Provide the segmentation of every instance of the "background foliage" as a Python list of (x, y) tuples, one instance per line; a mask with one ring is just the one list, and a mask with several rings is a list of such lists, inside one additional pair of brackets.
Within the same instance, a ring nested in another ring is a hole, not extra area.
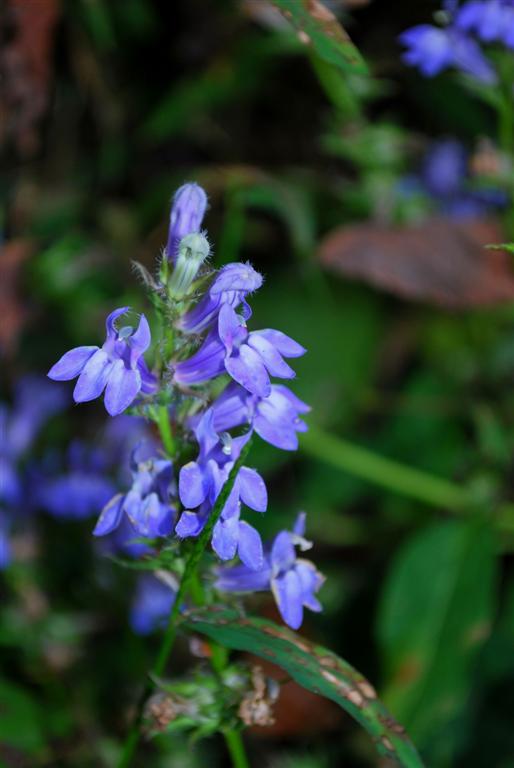
[[(312, 405), (311, 428), (292, 461), (261, 442), (251, 458), (270, 481), (274, 505), (259, 527), (264, 535), (288, 523), (299, 509), (307, 510), (319, 568), (326, 573), (323, 614), (306, 622), (305, 635), (342, 655), (374, 682), (389, 709), (403, 723), (429, 766), (514, 767), (512, 686), (514, 682), (514, 521), (512, 493), (514, 323), (511, 263), (481, 245), (512, 239), (512, 211), (480, 222), (424, 224), (438, 210), (423, 189), (404, 195), (405, 180), (419, 173), (424, 153), (432, 140), (452, 134), (465, 143), (478, 163), (495, 157), (496, 127), (492, 110), (449, 75), (429, 82), (401, 64), (397, 35), (409, 25), (425, 22), (436, 8), (433, 3), (333, 3), (360, 54), (343, 37), (334, 48), (333, 30), (296, 18), (302, 4), (277, 0), (309, 37), (308, 43), (264, 0), (207, 2), (10, 0), (2, 15), (2, 62), (8, 75), (1, 104), (3, 173), (1, 182), (3, 399), (9, 400), (22, 373), (45, 372), (65, 348), (91, 341), (112, 305), (141, 308), (131, 259), (150, 267), (165, 241), (170, 194), (185, 180), (197, 179), (211, 195), (208, 222), (216, 264), (247, 258), (268, 280), (253, 304), (261, 326), (281, 327), (310, 350), (298, 364), (297, 393)], [(39, 513), (34, 524), (15, 530), (15, 562), (0, 579), (0, 763), (6, 766), (114, 766), (137, 688), (155, 650), (154, 641), (134, 636), (127, 622), (135, 575), (92, 553), (91, 521), (65, 522)], [(275, 726), (248, 734), (254, 764), (275, 768), (378, 765), (373, 748), (353, 722), (327, 702), (288, 683), (282, 689)], [(51, 420), (25, 462), (62, 454), (71, 434), (99, 444), (105, 419), (100, 405), (77, 411), (71, 407)], [(141, 766), (224, 765), (223, 745), (213, 740), (192, 745), (179, 734), (159, 737), (145, 747)], [(189, 650), (182, 641), (171, 665), (178, 675), (188, 663)], [(396, 227), (407, 222), (421, 227), (413, 241), (398, 237)], [(255, 605), (264, 617), (275, 618), (268, 603)]]

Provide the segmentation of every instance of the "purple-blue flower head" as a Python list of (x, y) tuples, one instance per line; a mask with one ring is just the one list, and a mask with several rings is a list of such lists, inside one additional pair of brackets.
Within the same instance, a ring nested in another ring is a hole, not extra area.
[(294, 378), (295, 374), (282, 357), (300, 357), (307, 351), (299, 344), (282, 332), (271, 329), (249, 332), (243, 320), (229, 304), (224, 304), (220, 309), (217, 329), (212, 330), (199, 350), (189, 359), (175, 364), (174, 378), (177, 383), (187, 385), (200, 384), (226, 371), (233, 379), (250, 392), (266, 398), (271, 392), (270, 376), (287, 379)]
[(487, 43), (494, 42), (502, 42), (509, 47), (514, 47), (514, 3), (510, 0), (470, 0), (459, 9), (455, 18), (455, 26), (467, 32), (473, 32), (483, 41)]
[(417, 67), (425, 77), (433, 77), (449, 67), (454, 67), (482, 82), (488, 84), (496, 83), (496, 74), (493, 67), (483, 53), (478, 43), (458, 29), (452, 28), (441, 29), (425, 24), (408, 29), (400, 35), (399, 40), (407, 49), (402, 58), (407, 64)]
[(61, 381), (78, 378), (73, 395), (75, 402), (86, 402), (100, 397), (105, 390), (104, 402), (107, 412), (112, 416), (120, 414), (130, 406), (140, 392), (151, 393), (155, 391), (156, 385), (155, 377), (149, 372), (143, 357), (151, 342), (150, 328), (144, 315), (141, 315), (137, 329), (127, 326), (117, 329), (114, 321), (128, 311), (128, 307), (123, 307), (112, 312), (108, 317), (106, 323), (107, 334), (105, 342), (101, 348), (97, 346), (84, 346), (75, 348), (66, 353), (50, 370), (48, 375), (51, 379)]
[(178, 248), (181, 240), (186, 236), (193, 233), (199, 233), (207, 206), (207, 196), (204, 190), (197, 183), (186, 183), (177, 190), (174, 196), (171, 209), (169, 231), (166, 252), (167, 258), (174, 261), (178, 253)]
[(138, 579), (135, 596), (130, 610), (130, 623), (134, 632), (141, 635), (146, 635), (165, 626), (175, 600), (177, 586), (172, 580), (171, 573), (158, 571), (155, 575), (146, 574)]
[(308, 549), (311, 544), (304, 539), (305, 516), (300, 514), (292, 532), (282, 531), (277, 535), (267, 551), (263, 568), (258, 571), (252, 571), (244, 565), (218, 569), (216, 586), (220, 591), (242, 593), (271, 590), (283, 619), (287, 625), (296, 630), (302, 625), (304, 607), (316, 612), (323, 610), (315, 595), (323, 584), (324, 578), (310, 561), (296, 557), (295, 545), (302, 550)]
[(262, 276), (249, 264), (231, 263), (223, 267), (218, 273), (203, 298), (190, 310), (183, 316), (180, 322), (181, 329), (187, 333), (201, 333), (216, 321), (222, 305), (227, 304), (236, 309), (241, 305), (241, 313), (246, 321), (251, 317), (251, 309), (246, 300), (247, 295), (257, 290), (261, 287), (263, 280)]
[(452, 197), (462, 192), (462, 187), (467, 174), (467, 153), (462, 143), (454, 139), (443, 139), (432, 144), (424, 159), (422, 174), (423, 181), (431, 194), (441, 198)]
[(158, 458), (140, 459), (141, 446), (137, 447), (133, 453), (132, 466), (132, 487), (127, 493), (114, 496), (103, 509), (93, 532), (95, 536), (102, 536), (112, 533), (120, 524), (125, 514), (138, 535), (144, 537), (157, 537), (168, 536), (173, 532), (175, 519), (173, 467), (170, 461)]
[[(190, 462), (181, 468), (179, 476), (179, 497), (185, 509), (176, 527), (176, 534), (183, 538), (198, 535), (203, 528), (235, 461), (248, 437), (221, 439), (213, 429), (213, 413), (211, 409), (204, 414), (195, 431), (200, 447), (200, 452), (197, 461)], [(258, 569), (262, 567), (263, 559), (262, 543), (258, 531), (240, 518), (242, 502), (255, 511), (264, 512), (267, 507), (267, 491), (264, 481), (256, 471), (247, 467), (241, 467), (232, 490), (225, 504), (220, 517), (214, 528), (212, 542), (213, 549), (222, 560), (230, 560), (237, 554), (249, 568)]]
[(213, 426), (216, 431), (222, 432), (247, 423), (262, 439), (274, 446), (283, 450), (298, 450), (298, 434), (307, 431), (307, 426), (300, 416), (309, 412), (310, 408), (287, 387), (283, 385), (272, 384), (269, 396), (264, 398), (252, 394), (233, 381), (213, 403), (212, 410), (214, 415)]

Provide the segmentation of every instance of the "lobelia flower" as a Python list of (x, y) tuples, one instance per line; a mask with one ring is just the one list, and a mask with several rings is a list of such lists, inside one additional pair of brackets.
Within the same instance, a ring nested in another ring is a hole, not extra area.
[(171, 209), (168, 239), (165, 251), (168, 259), (174, 261), (178, 254), (180, 241), (187, 235), (199, 232), (207, 206), (207, 196), (204, 190), (197, 183), (186, 183), (177, 190), (174, 196)]
[(308, 427), (299, 416), (309, 412), (310, 408), (287, 387), (283, 385), (272, 384), (270, 394), (265, 398), (253, 395), (236, 383), (232, 381), (211, 406), (214, 416), (213, 425), (216, 432), (222, 432), (247, 423), (265, 441), (282, 450), (298, 450), (298, 434), (307, 431)]
[(306, 350), (291, 338), (279, 331), (271, 329), (249, 332), (244, 321), (229, 304), (223, 304), (219, 312), (217, 328), (211, 330), (199, 350), (190, 359), (175, 364), (174, 379), (177, 383), (187, 385), (199, 384), (217, 376), (225, 371), (248, 391), (261, 397), (268, 397), (271, 392), (270, 376), (289, 379), (295, 376), (293, 369), (284, 361), (283, 357), (298, 357), (304, 354)]
[(174, 490), (172, 463), (166, 459), (154, 458), (146, 458), (141, 457), (142, 446), (137, 446), (132, 455), (132, 488), (125, 494), (118, 494), (111, 499), (103, 509), (93, 532), (94, 536), (104, 536), (111, 533), (118, 528), (126, 515), (137, 536), (148, 537), (161, 537), (170, 535), (174, 530), (175, 510), (173, 503)]
[(399, 36), (399, 40), (407, 49), (402, 58), (407, 64), (417, 67), (425, 77), (432, 77), (452, 66), (486, 84), (492, 84), (496, 82), (496, 74), (492, 66), (482, 52), (477, 42), (467, 36), (460, 30), (450, 27), (443, 30), (428, 24), (424, 24), (408, 29)]
[[(209, 409), (201, 419), (195, 431), (200, 447), (198, 461), (190, 462), (181, 468), (179, 476), (179, 494), (181, 502), (186, 508), (176, 526), (176, 534), (182, 538), (199, 535), (203, 528), (232, 467), (249, 435), (238, 438), (227, 437), (223, 442), (213, 428), (213, 412)], [(237, 554), (249, 569), (258, 569), (262, 567), (263, 559), (262, 543), (258, 532), (245, 521), (240, 520), (241, 504), (245, 504), (255, 511), (264, 512), (267, 507), (267, 493), (264, 481), (256, 471), (247, 467), (241, 467), (232, 490), (225, 504), (219, 520), (215, 524), (211, 543), (214, 551), (223, 560), (230, 560)]]
[(157, 629), (164, 627), (168, 618), (174, 603), (177, 590), (177, 585), (170, 572), (158, 571), (154, 575), (146, 574), (138, 579), (135, 596), (130, 610), (130, 623), (134, 632), (141, 635), (147, 635)]
[(216, 589), (224, 592), (243, 593), (271, 590), (283, 619), (287, 625), (296, 630), (302, 625), (304, 607), (316, 612), (323, 610), (316, 596), (325, 579), (310, 561), (296, 557), (295, 545), (303, 551), (310, 548), (311, 544), (304, 539), (305, 523), (305, 515), (301, 513), (298, 517), (292, 532), (280, 531), (266, 551), (264, 567), (258, 571), (253, 571), (242, 565), (217, 569)]
[(465, 31), (473, 31), (483, 41), (487, 43), (496, 41), (502, 42), (509, 47), (514, 47), (514, 3), (510, 0), (472, 0), (463, 5), (456, 13), (455, 22), (456, 27)]
[(107, 338), (102, 347), (92, 346), (84, 346), (75, 348), (66, 353), (50, 370), (48, 374), (49, 378), (60, 381), (78, 378), (73, 395), (75, 402), (86, 402), (100, 397), (105, 390), (104, 402), (107, 412), (112, 416), (118, 415), (128, 408), (140, 392), (153, 393), (156, 388), (156, 379), (147, 368), (143, 355), (150, 345), (151, 339), (150, 329), (145, 316), (141, 315), (139, 325), (135, 331), (130, 325), (117, 330), (114, 322), (128, 311), (129, 307), (123, 307), (111, 312), (106, 321)]
[(252, 311), (246, 300), (246, 296), (260, 288), (263, 281), (262, 277), (250, 264), (232, 263), (224, 266), (217, 274), (214, 280), (204, 296), (196, 305), (183, 316), (179, 322), (179, 326), (185, 333), (201, 333), (216, 321), (222, 305), (227, 304), (236, 309), (241, 305), (241, 313), (246, 321), (251, 317)]
[(0, 403), (0, 569), (5, 568), (10, 562), (9, 532), (15, 518), (19, 520), (25, 518), (33, 509), (31, 494), (34, 484), (27, 482), (27, 470), (20, 470), (20, 461), (37, 438), (44, 423), (65, 406), (66, 396), (63, 390), (52, 385), (44, 378), (36, 375), (28, 375), (19, 380), (16, 386), (13, 407), (8, 407), (5, 403)]

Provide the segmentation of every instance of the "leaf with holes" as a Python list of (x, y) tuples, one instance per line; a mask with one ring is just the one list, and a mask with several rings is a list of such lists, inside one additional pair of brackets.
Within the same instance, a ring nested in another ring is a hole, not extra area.
[(295, 28), (301, 41), (312, 47), (319, 57), (346, 73), (357, 74), (367, 74), (366, 64), (333, 13), (318, 0), (272, 0), (272, 3)]
[(332, 652), (305, 639), (285, 628), (265, 619), (241, 617), (237, 611), (214, 606), (193, 612), (186, 616), (184, 622), (188, 629), (205, 635), (227, 648), (249, 652), (274, 663), (285, 671), (298, 683), (307, 689), (335, 701), (366, 729), (372, 737), (379, 752), (406, 768), (421, 768), (422, 763), (414, 747), (406, 735), (402, 726), (397, 723), (379, 701), (372, 685), (358, 672)]

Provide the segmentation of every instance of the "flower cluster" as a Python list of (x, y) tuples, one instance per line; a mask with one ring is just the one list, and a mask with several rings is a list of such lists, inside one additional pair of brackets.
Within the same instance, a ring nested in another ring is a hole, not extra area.
[(446, 3), (444, 14), (440, 14), (446, 23), (444, 27), (424, 24), (408, 29), (400, 35), (400, 41), (407, 49), (403, 57), (406, 63), (416, 67), (427, 77), (432, 77), (449, 68), (454, 68), (486, 84), (494, 84), (498, 78), (495, 69), (482, 50), (480, 43), (496, 43), (514, 50), (514, 0), (469, 0), (459, 7), (454, 3)]
[[(275, 447), (290, 451), (298, 448), (298, 434), (308, 429), (302, 418), (310, 409), (288, 387), (272, 379), (292, 380), (296, 374), (286, 360), (302, 356), (306, 349), (284, 333), (274, 329), (251, 330), (247, 325), (252, 315), (248, 297), (262, 285), (264, 279), (250, 264), (232, 263), (213, 273), (206, 265), (210, 250), (205, 234), (200, 231), (207, 204), (206, 194), (197, 184), (186, 184), (177, 191), (172, 204), (168, 241), (159, 273), (161, 281), (153, 286), (159, 293), (158, 306), (164, 306), (163, 336), (155, 346), (159, 350), (153, 370), (148, 367), (143, 356), (151, 346), (150, 328), (143, 314), (136, 329), (129, 326), (117, 327), (116, 321), (129, 310), (125, 307), (112, 312), (107, 319), (107, 337), (103, 346), (81, 346), (65, 354), (49, 371), (50, 378), (63, 381), (78, 377), (74, 392), (76, 403), (99, 398), (105, 390), (105, 408), (111, 416), (125, 412), (130, 405), (167, 433), (166, 453), (146, 444), (137, 444), (131, 456), (131, 480), (126, 492), (114, 494), (104, 506), (94, 530), (95, 537), (122, 535), (124, 544), (135, 539), (132, 556), (159, 550), (160, 542), (173, 540), (180, 551), (181, 542), (201, 534), (237, 461), (238, 473), (212, 528), (211, 549), (226, 566), (218, 566), (214, 578), (205, 578), (220, 593), (270, 589), (285, 622), (296, 629), (301, 623), (304, 607), (321, 610), (315, 595), (323, 580), (309, 560), (296, 559), (295, 546), (306, 549), (303, 515), (292, 532), (281, 531), (270, 546), (263, 545), (258, 529), (245, 519), (247, 510), (263, 514), (269, 505), (265, 482), (253, 467), (238, 465), (241, 452), (254, 433)], [(140, 581), (132, 615), (132, 626), (142, 633), (158, 625), (173, 603), (174, 595), (166, 579), (150, 577)], [(232, 563), (237, 556), (242, 564)]]

